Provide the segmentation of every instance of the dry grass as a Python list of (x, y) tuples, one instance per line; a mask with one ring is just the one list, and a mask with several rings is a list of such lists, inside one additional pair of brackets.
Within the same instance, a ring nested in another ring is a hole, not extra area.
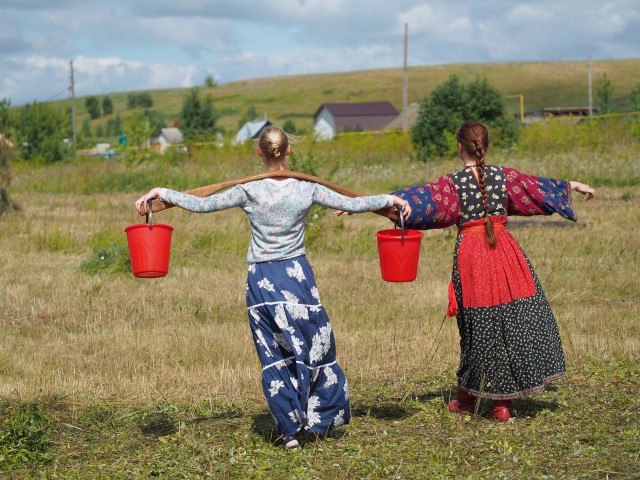
[[(200, 216), (174, 209), (153, 217), (175, 227), (169, 276), (156, 280), (139, 280), (126, 273), (86, 274), (87, 260), (108, 265), (113, 251), (126, 259), (124, 226), (140, 221), (131, 204), (152, 183), (183, 189), (252, 173), (259, 167), (254, 154), (248, 151), (203, 150), (183, 159), (158, 158), (140, 163), (91, 160), (41, 167), (17, 164), (11, 194), (24, 211), (0, 216), (0, 477), (5, 478), (126, 479), (137, 478), (490, 478), (637, 478), (639, 457), (637, 380), (640, 333), (639, 244), (637, 229), (639, 165), (636, 140), (609, 130), (588, 149), (581, 141), (589, 135), (574, 131), (576, 149), (564, 151), (566, 131), (556, 128), (506, 156), (492, 151), (492, 163), (513, 165), (526, 172), (585, 180), (601, 187), (594, 202), (577, 199), (578, 225), (557, 218), (511, 219), (510, 228), (531, 258), (558, 318), (569, 365), (569, 379), (540, 393), (514, 402), (515, 421), (499, 425), (484, 418), (449, 414), (446, 405), (454, 391), (459, 349), (455, 320), (443, 320), (455, 230), (425, 231), (418, 278), (414, 283), (388, 284), (380, 279), (374, 232), (390, 226), (384, 218), (368, 214), (346, 218), (318, 209), (311, 211), (307, 232), (307, 251), (336, 334), (339, 359), (351, 383), (352, 424), (323, 440), (306, 442), (293, 456), (276, 445), (278, 433), (266, 409), (260, 385), (260, 367), (254, 352), (243, 303), (249, 223), (239, 210)], [(373, 193), (422, 182), (457, 168), (458, 161), (444, 160), (423, 164), (412, 161), (406, 139), (360, 137), (319, 145), (297, 144), (300, 165), (357, 191)], [(546, 147), (526, 154), (541, 141)]]
[[(175, 226), (171, 269), (167, 278), (143, 281), (124, 274), (85, 275), (78, 267), (88, 256), (95, 237), (112, 235), (124, 244), (123, 227), (139, 221), (131, 206), (136, 195), (125, 194), (80, 196), (67, 194), (15, 194), (24, 211), (0, 217), (0, 396), (27, 399), (50, 395), (87, 403), (106, 399), (148, 403), (164, 398), (193, 403), (221, 396), (238, 399), (261, 399), (260, 370), (248, 328), (244, 302), (245, 263), (244, 252), (248, 239), (248, 223), (239, 210), (210, 215), (193, 215), (176, 209), (163, 213), (160, 221)], [(336, 332), (339, 359), (354, 387), (387, 379), (456, 367), (459, 348), (455, 320), (448, 319), (440, 331), (454, 239), (453, 231), (425, 232), (418, 279), (408, 284), (388, 284), (380, 279), (374, 231), (390, 227), (383, 218), (369, 214), (336, 220), (330, 212), (321, 212), (310, 228), (313, 238), (307, 247), (322, 297)], [(632, 188), (602, 188), (592, 203), (577, 199), (578, 225), (557, 219), (513, 219), (512, 230), (531, 258), (557, 316), (570, 364), (607, 359), (633, 359), (640, 350), (640, 292), (636, 283), (640, 264), (640, 240), (636, 234), (640, 195)], [(208, 248), (195, 248), (193, 239), (205, 237), (214, 231), (228, 239)]]

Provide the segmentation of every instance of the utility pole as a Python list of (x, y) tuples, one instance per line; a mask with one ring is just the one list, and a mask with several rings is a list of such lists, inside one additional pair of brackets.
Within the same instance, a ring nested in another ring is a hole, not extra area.
[(74, 76), (73, 61), (70, 61), (70, 88), (69, 86), (71, 97), (71, 117), (73, 142), (74, 148), (76, 144), (76, 132), (75, 109), (75, 89)]
[(592, 88), (592, 74), (591, 53), (591, 49), (589, 49), (588, 62), (588, 88), (589, 110), (589, 116), (593, 116)]
[(408, 24), (405, 23), (404, 28), (404, 55), (403, 78), (402, 105), (402, 126), (403, 132), (407, 132), (409, 128), (408, 109), (408, 75), (407, 71), (408, 55)]

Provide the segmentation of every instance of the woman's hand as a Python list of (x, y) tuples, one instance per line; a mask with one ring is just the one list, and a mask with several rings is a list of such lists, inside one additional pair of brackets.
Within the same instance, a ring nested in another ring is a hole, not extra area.
[(135, 207), (140, 216), (148, 214), (148, 201), (158, 198), (161, 190), (162, 189), (157, 187), (152, 189), (144, 195), (138, 199), (135, 203)]
[(412, 211), (411, 207), (408, 201), (405, 200), (397, 196), (393, 196), (394, 202), (394, 206), (399, 207), (401, 208), (404, 219), (407, 220), (409, 217)]
[(582, 194), (587, 194), (587, 201), (591, 199), (595, 196), (595, 190), (591, 187), (589, 185), (574, 181), (569, 181), (571, 191), (576, 191)]

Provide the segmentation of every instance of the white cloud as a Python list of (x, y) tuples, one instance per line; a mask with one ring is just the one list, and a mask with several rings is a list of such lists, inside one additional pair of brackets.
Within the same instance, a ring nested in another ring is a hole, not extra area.
[[(74, 74), (76, 85), (76, 95), (82, 96), (122, 91), (179, 87), (188, 87), (200, 84), (207, 73), (203, 68), (191, 66), (182, 67), (177, 65), (124, 60), (116, 57), (93, 58), (84, 56), (80, 56), (74, 60)], [(12, 64), (10, 69), (12, 73), (2, 78), (1, 87), (2, 91), (10, 90), (15, 92), (22, 102), (30, 102), (34, 100), (45, 101), (54, 96), (61, 98), (68, 96), (66, 89), (69, 85), (70, 66), (68, 60), (54, 57), (33, 56), (21, 61), (14, 59), (9, 60)]]
[(174, 47), (182, 47), (195, 48), (201, 50), (222, 50), (228, 47), (229, 43), (233, 41), (229, 21), (204, 18), (179, 18), (164, 16), (151, 19), (145, 18), (139, 20), (138, 25), (147, 38), (152, 39), (157, 45), (160, 50), (164, 44)]
[(0, 98), (10, 98), (14, 104), (45, 99), (68, 86), (68, 61), (74, 58), (80, 95), (127, 90), (199, 85), (212, 71), (220, 82), (281, 75), (395, 67), (401, 66), (403, 25), (409, 23), (409, 57), (411, 65), (465, 62), (547, 60), (573, 60), (585, 57), (591, 48), (594, 59), (640, 57), (640, 3), (636, 0), (488, 0), (481, 2), (470, 0), (307, 0), (181, 0), (110, 0), (3, 0), (0, 9)]

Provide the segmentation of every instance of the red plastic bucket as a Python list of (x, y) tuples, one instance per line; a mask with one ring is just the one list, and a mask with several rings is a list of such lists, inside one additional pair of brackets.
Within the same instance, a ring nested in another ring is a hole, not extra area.
[(376, 233), (378, 244), (379, 257), (382, 279), (388, 282), (410, 282), (416, 280), (418, 266), (421, 241), (423, 235), (422, 232), (416, 230), (404, 229), (404, 222), (402, 218), (402, 214), (400, 211), (400, 216), (402, 225), (401, 229), (382, 230)]
[(132, 225), (125, 228), (127, 236), (128, 244), (133, 275), (140, 278), (157, 278), (167, 275), (169, 265), (171, 237), (173, 229), (170, 225), (162, 224), (152, 224), (150, 214), (147, 223)]

